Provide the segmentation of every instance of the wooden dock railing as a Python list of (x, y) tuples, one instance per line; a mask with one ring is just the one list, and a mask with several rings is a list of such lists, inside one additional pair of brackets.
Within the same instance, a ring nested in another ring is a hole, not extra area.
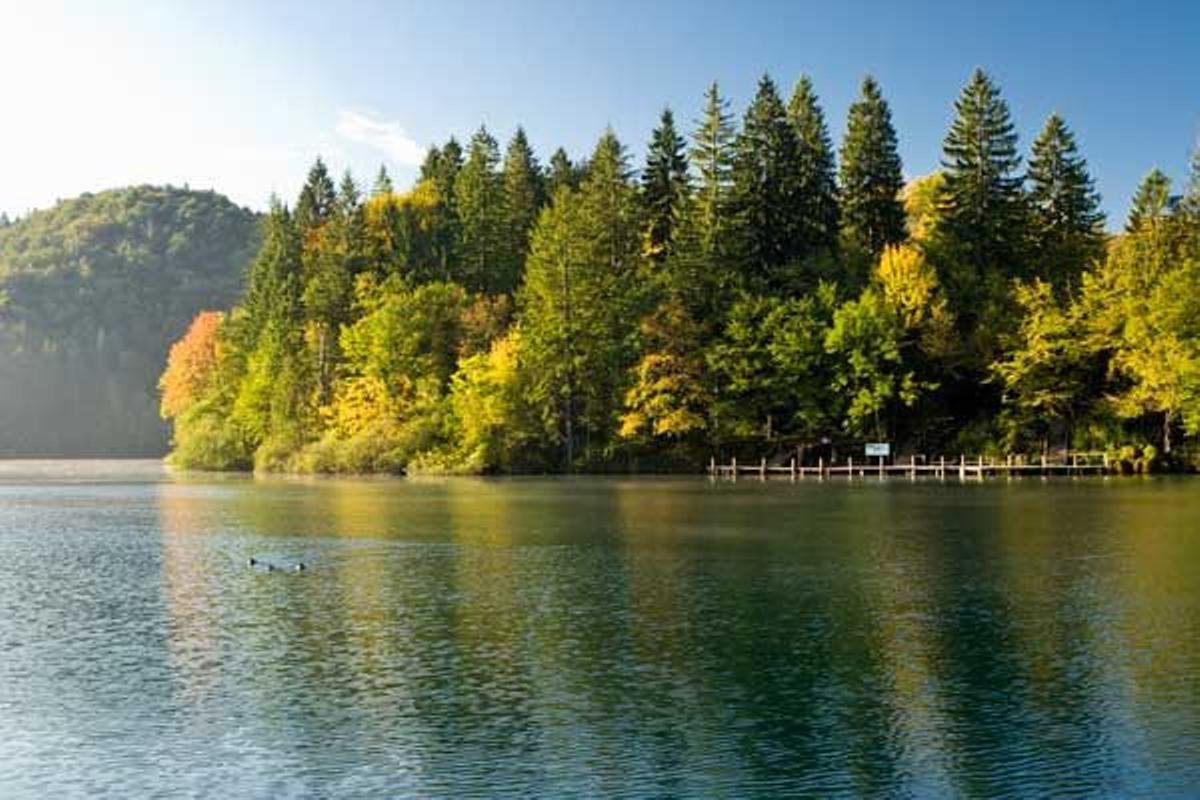
[(981, 479), (988, 476), (1102, 475), (1110, 472), (1107, 452), (1072, 452), (1052, 460), (1044, 455), (1031, 460), (1023, 456), (1008, 455), (1002, 458), (983, 456), (969, 457), (961, 454), (955, 458), (915, 456), (891, 461), (847, 458), (843, 461), (826, 463), (822, 457), (815, 464), (801, 465), (794, 456), (785, 465), (769, 464), (765, 457), (753, 464), (739, 464), (735, 457), (729, 464), (718, 464), (715, 456), (709, 460), (708, 472), (711, 476), (736, 479), (740, 475), (750, 475), (765, 480), (770, 477), (787, 477), (792, 480), (814, 477), (822, 479), (836, 477), (883, 477), (897, 475), (911, 478), (928, 477), (943, 479), (949, 477)]

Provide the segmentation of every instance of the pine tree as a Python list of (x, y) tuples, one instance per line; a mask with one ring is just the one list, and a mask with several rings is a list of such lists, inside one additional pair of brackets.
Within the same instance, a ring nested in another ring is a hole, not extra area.
[(1060, 285), (1080, 272), (1103, 253), (1103, 215), (1099, 209), (1100, 199), (1084, 160), (1078, 153), (1074, 136), (1059, 114), (1051, 114), (1032, 147), (1028, 170), (1031, 235), (1036, 254), (1036, 267), (1052, 284)]
[(542, 171), (523, 129), (518, 127), (506, 150), (502, 171), (503, 175), (504, 215), (502, 224), (504, 269), (509, 287), (514, 288), (519, 282), (528, 250), (529, 233), (545, 200)]
[(848, 235), (876, 261), (887, 246), (902, 243), (906, 237), (906, 216), (900, 193), (904, 186), (901, 161), (897, 148), (897, 137), (892, 123), (890, 109), (875, 80), (869, 76), (862, 81), (859, 98), (849, 108), (846, 134), (841, 147), (840, 178), (842, 223)]
[(731, 237), (745, 284), (767, 287), (778, 282), (780, 269), (791, 264), (801, 256), (799, 214), (796, 181), (799, 170), (796, 137), (774, 82), (765, 74), (760, 80), (755, 98), (745, 112), (742, 129), (735, 141), (730, 199), (731, 217)]
[(434, 186), (437, 192), (439, 205), (430, 235), (435, 253), (436, 265), (413, 264), (424, 272), (432, 272), (444, 279), (448, 279), (453, 261), (455, 260), (459, 241), (460, 227), (455, 189), (458, 175), (463, 166), (463, 151), (456, 138), (452, 137), (440, 148), (431, 147), (420, 170), (420, 180)]
[(941, 203), (946, 232), (978, 279), (1015, 274), (1021, 261), (1025, 227), (1025, 218), (1021, 176), (1016, 173), (1022, 160), (1017, 153), (1017, 135), (1007, 106), (994, 83), (981, 69), (977, 69), (956, 100), (957, 116), (945, 139), (942, 165), (946, 174)]
[(499, 170), (500, 155), (497, 142), (482, 126), (472, 138), (466, 163), (458, 173), (455, 185), (456, 207), (460, 229), (457, 271), (461, 282), (471, 291), (504, 292), (511, 289), (515, 275), (502, 274), (502, 246), (504, 215), (503, 180)]
[(372, 188), (372, 197), (394, 193), (394, 187), (391, 178), (384, 165), (381, 165)]
[(691, 161), (696, 170), (698, 182), (695, 198), (696, 221), (704, 254), (714, 255), (720, 253), (728, 223), (727, 215), (732, 178), (734, 127), (727, 102), (720, 94), (718, 83), (712, 82), (705, 94), (705, 104), (703, 114), (692, 137)]
[(301, 325), (300, 297), (303, 283), (301, 272), (301, 249), (295, 222), (287, 207), (276, 198), (272, 197), (269, 210), (262, 224), (262, 244), (254, 261), (250, 266), (245, 306), (252, 340), (264, 329), (271, 326), (289, 327)]
[(795, 133), (796, 143), (796, 174), (793, 189), (798, 207), (798, 257), (805, 258), (823, 252), (836, 251), (839, 217), (835, 161), (831, 140), (823, 113), (809, 77), (802, 74), (796, 85), (788, 105), (788, 118)]
[(1193, 217), (1194, 230), (1200, 231), (1200, 142), (1199, 140), (1191, 156), (1188, 183), (1184, 194), (1183, 205), (1185, 211)]
[(573, 189), (578, 188), (581, 176), (581, 170), (571, 160), (564, 149), (560, 147), (552, 155), (549, 166), (549, 170), (546, 181), (546, 191), (547, 201), (552, 200), (559, 191), (564, 188)]
[(660, 118), (660, 123), (653, 133), (642, 178), (641, 193), (645, 219), (644, 250), (653, 261), (660, 263), (671, 253), (676, 228), (685, 202), (691, 190), (684, 141), (676, 131), (672, 112), (665, 108)]
[(578, 190), (562, 187), (551, 206), (539, 218), (532, 237), (526, 277), (521, 296), (523, 345), (531, 377), (528, 398), (548, 423), (553, 440), (562, 446), (567, 469), (575, 468), (579, 446), (583, 446), (585, 463), (603, 454), (615, 434), (615, 424), (633, 356), (632, 336), (638, 315), (639, 287), (633, 277), (640, 259), (636, 192), (630, 183), (626, 151), (610, 130), (597, 143), (588, 174)]
[(1126, 232), (1133, 233), (1155, 227), (1171, 214), (1171, 179), (1158, 168), (1153, 168), (1143, 179), (1135, 193), (1126, 227)]
[(318, 157), (309, 172), (296, 204), (294, 219), (302, 237), (323, 224), (334, 211), (336, 200), (336, 192), (333, 181), (322, 159)]

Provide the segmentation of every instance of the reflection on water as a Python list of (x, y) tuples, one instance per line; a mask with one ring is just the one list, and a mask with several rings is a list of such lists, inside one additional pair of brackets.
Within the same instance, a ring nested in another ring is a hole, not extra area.
[[(3, 796), (199, 794), (213, 796), (778, 796), (783, 793), (949, 795), (1186, 794), (1200, 783), (1200, 484), (1185, 480), (984, 483), (714, 484), (699, 480), (327, 481), (171, 478), (152, 465), (0, 470), (0, 712), (0, 792)], [(248, 556), (311, 565), (304, 573), (250, 570)]]

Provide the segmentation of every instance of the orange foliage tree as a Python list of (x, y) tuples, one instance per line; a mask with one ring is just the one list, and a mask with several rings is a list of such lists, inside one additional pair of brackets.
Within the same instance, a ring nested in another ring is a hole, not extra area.
[(194, 403), (211, 382), (220, 360), (220, 329), (225, 315), (215, 311), (202, 311), (194, 319), (184, 336), (172, 345), (169, 352), (167, 366), (158, 384), (162, 394), (161, 413), (164, 418), (176, 417)]

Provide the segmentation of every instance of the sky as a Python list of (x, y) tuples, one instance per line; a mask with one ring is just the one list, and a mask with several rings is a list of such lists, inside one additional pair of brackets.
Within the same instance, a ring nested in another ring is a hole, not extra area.
[(824, 2), (515, 0), (470, 2), (184, 2), (84, 2), (0, 0), (0, 211), (15, 216), (80, 193), (136, 183), (172, 184), (216, 190), (251, 208), (264, 209), (273, 193), (292, 198), (317, 154), (337, 173), (350, 168), (363, 185), (385, 164), (399, 186), (412, 182), (426, 147), (454, 135), (465, 141), (482, 123), (503, 143), (522, 124), (543, 161), (561, 144), (574, 156), (586, 155), (605, 126), (611, 125), (637, 161), (664, 105), (690, 131), (707, 84), (716, 79), (739, 115), (765, 71), (787, 92), (801, 73), (812, 75), (836, 144), (842, 137), (847, 109), (867, 72), (877, 78), (892, 109), (907, 178), (935, 170), (956, 94), (977, 65), (987, 70), (1001, 86), (1026, 149), (1051, 111), (1065, 116), (1097, 181), (1112, 228), (1119, 228), (1138, 180), (1156, 165), (1181, 183), (1200, 132), (1200, 2), (1044, 0), (1037, 2)]

